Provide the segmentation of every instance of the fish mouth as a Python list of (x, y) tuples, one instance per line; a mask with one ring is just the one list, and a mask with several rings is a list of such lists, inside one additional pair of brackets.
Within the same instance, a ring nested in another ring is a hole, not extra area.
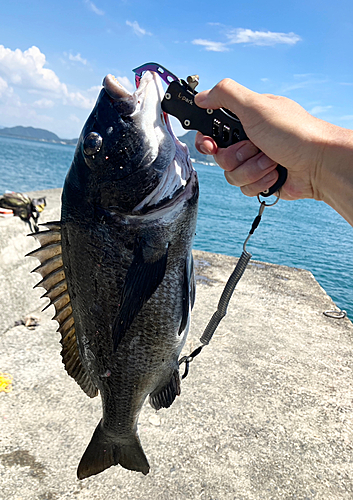
[(161, 103), (164, 96), (164, 91), (159, 74), (147, 70), (142, 77), (139, 86), (134, 93), (130, 93), (113, 75), (107, 75), (103, 82), (104, 88), (111, 98), (123, 103), (126, 107), (131, 109), (130, 117), (138, 119), (141, 126), (145, 133), (154, 152), (153, 156), (155, 159), (159, 155), (165, 155), (167, 166), (163, 168), (160, 183), (132, 210), (133, 214), (144, 213), (161, 208), (181, 197), (188, 184), (194, 176), (195, 172), (191, 162), (188, 147), (177, 138), (173, 130), (169, 117), (162, 109)]

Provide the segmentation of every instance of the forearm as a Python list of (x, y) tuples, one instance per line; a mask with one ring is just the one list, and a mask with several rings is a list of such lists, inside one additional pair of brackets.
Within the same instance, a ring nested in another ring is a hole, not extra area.
[[(204, 108), (216, 109), (223, 107), (230, 109), (239, 117), (249, 138), (256, 150), (249, 148), (249, 142), (245, 149), (243, 142), (224, 149), (218, 149), (216, 143), (210, 138), (202, 138), (199, 133), (195, 140), (200, 151), (215, 155), (216, 162), (225, 170), (227, 182), (241, 188), (243, 193), (249, 196), (253, 196), (271, 187), (274, 181), (276, 163), (283, 165), (288, 171), (288, 178), (281, 190), (281, 198), (288, 200), (294, 200), (302, 198), (313, 198), (323, 201), (332, 207), (353, 226), (353, 131), (336, 126), (314, 117), (307, 112), (297, 103), (285, 97), (258, 94), (229, 79), (220, 81), (213, 89), (199, 93), (195, 98), (196, 104)], [(264, 153), (265, 159), (259, 151)]]
[(315, 197), (322, 200), (333, 208), (353, 226), (353, 131), (339, 127), (330, 124), (326, 124), (326, 131), (321, 146), (321, 152), (318, 163), (316, 175), (317, 176), (316, 183), (317, 190)]

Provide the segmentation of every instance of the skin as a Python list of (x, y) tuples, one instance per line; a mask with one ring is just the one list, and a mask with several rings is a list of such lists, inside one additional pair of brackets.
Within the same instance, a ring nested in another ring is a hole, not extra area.
[(304, 198), (312, 198), (323, 201), (333, 208), (353, 226), (353, 131), (336, 126), (314, 117), (295, 102), (285, 97), (256, 93), (230, 79), (224, 79), (213, 88), (196, 95), (195, 102), (199, 107), (215, 109), (226, 107), (238, 116), (250, 140), (240, 142), (225, 149), (218, 148), (213, 139), (198, 133), (195, 142), (197, 148), (201, 153), (213, 155), (216, 161), (225, 172), (225, 177), (230, 184), (240, 187), (243, 193), (248, 196), (254, 196), (272, 186), (278, 177), (276, 167), (279, 163), (288, 169), (288, 178), (281, 190), (281, 199), (292, 200)]

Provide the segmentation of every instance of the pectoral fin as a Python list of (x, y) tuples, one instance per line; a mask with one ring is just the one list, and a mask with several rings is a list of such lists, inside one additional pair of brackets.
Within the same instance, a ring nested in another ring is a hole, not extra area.
[(179, 336), (184, 331), (187, 325), (191, 309), (192, 309), (195, 301), (195, 292), (196, 288), (195, 283), (194, 269), (193, 258), (191, 254), (185, 261), (184, 278), (183, 277), (182, 297), (182, 318), (181, 323), (179, 329)]
[(154, 252), (152, 247), (143, 239), (142, 239), (136, 251), (135, 256), (127, 273), (122, 293), (121, 302), (119, 312), (113, 326), (113, 335), (114, 353), (126, 332), (130, 327), (134, 319), (140, 311), (143, 306), (150, 298), (157, 289), (164, 277), (167, 263), (168, 250), (167, 246), (161, 251)]

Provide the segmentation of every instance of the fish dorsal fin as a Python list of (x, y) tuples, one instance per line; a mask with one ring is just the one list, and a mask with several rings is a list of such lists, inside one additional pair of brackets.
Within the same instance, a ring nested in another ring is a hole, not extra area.
[(149, 399), (150, 404), (156, 411), (162, 408), (167, 408), (171, 406), (175, 399), (181, 393), (179, 372), (177, 368), (173, 372), (170, 380), (165, 386), (160, 389), (158, 389), (151, 393)]
[(64, 365), (67, 372), (78, 384), (89, 397), (94, 397), (99, 393), (82, 364), (80, 359), (70, 298), (67, 285), (62, 258), (61, 235), (61, 222), (53, 222), (40, 225), (46, 227), (46, 230), (30, 234), (38, 240), (41, 246), (37, 249), (26, 255), (28, 256), (35, 257), (40, 261), (40, 265), (31, 272), (38, 272), (43, 278), (36, 286), (46, 288), (46, 293), (41, 297), (48, 297), (50, 302), (43, 310), (53, 304), (55, 308), (55, 316), (51, 319), (55, 319), (59, 324), (58, 330), (61, 334), (61, 339), (62, 349), (61, 353)]

